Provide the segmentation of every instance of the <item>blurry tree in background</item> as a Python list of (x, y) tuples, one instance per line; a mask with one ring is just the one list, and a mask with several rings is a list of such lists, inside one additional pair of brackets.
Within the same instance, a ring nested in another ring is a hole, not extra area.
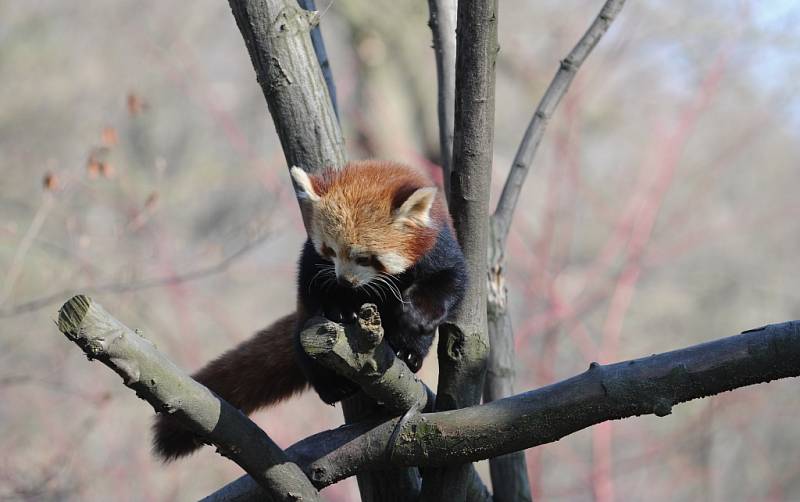
[[(302, 240), (302, 225), (293, 205), (282, 156), (227, 4), (202, 0), (180, 16), (165, 2), (0, 3), (0, 57), (4, 92), (0, 97), (0, 318), (1, 463), (0, 496), (12, 500), (197, 499), (235, 477), (238, 468), (208, 450), (165, 470), (148, 455), (150, 409), (130, 397), (109, 372), (98, 371), (53, 342), (52, 310), (75, 290), (89, 292), (131, 325), (152, 328), (160, 349), (189, 371), (293, 307), (294, 260)], [(507, 261), (520, 390), (538, 387), (584, 370), (590, 361), (610, 362), (687, 345), (765, 323), (798, 317), (796, 250), (800, 233), (798, 181), (798, 7), (789, 2), (666, 2), (633, 2), (584, 66), (552, 122), (526, 186), (510, 234)], [(536, 499), (792, 500), (800, 497), (799, 431), (792, 424), (800, 409), (793, 382), (776, 382), (677, 407), (668, 421), (651, 418), (603, 424), (526, 453)], [(425, 166), (438, 162), (434, 67), (425, 2), (335, 2), (322, 21), (339, 95), (339, 112), (352, 159), (373, 155)], [(505, 1), (500, 8), (494, 179), (502, 181), (532, 110), (557, 66), (597, 12), (599, 2)], [(340, 422), (339, 414), (308, 394), (256, 418), (281, 446)], [(355, 485), (349, 480), (323, 492), (331, 500), (352, 500)], [(434, 383), (436, 363), (426, 363), (423, 377)]]

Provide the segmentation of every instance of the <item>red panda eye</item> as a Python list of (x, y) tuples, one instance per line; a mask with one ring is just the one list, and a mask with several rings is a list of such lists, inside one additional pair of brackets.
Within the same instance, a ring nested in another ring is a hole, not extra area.
[(322, 253), (323, 256), (328, 257), (335, 257), (336, 255), (335, 251), (331, 248), (329, 247), (325, 244), (323, 244), (321, 249)]
[(371, 263), (371, 258), (369, 257), (359, 256), (361, 257), (358, 257), (354, 260), (357, 265), (364, 266), (369, 266)]

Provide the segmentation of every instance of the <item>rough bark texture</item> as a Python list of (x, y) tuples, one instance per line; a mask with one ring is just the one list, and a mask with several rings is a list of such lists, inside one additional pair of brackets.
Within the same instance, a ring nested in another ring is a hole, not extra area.
[(417, 415), (409, 418), (401, 425), (391, 459), (387, 458), (385, 447), (400, 418), (383, 421), (366, 421), (319, 433), (293, 445), (285, 451), (307, 473), (316, 487), (321, 488), (365, 470), (378, 470), (400, 465), (437, 466), (455, 462), (468, 462), (497, 456), (556, 441), (577, 431), (604, 421), (649, 414), (667, 416), (674, 405), (746, 386), (782, 378), (800, 376), (800, 321), (792, 321), (747, 331), (742, 334), (670, 352), (608, 365), (592, 364), (586, 372), (552, 385), (482, 405), (458, 410)]
[[(502, 258), (495, 260), (497, 253), (503, 253), (493, 246), (493, 240), (490, 240), (488, 282), (487, 314), (488, 318), (488, 334), (490, 342), (490, 351), (487, 363), (487, 371), (483, 394), (484, 402), (488, 402), (514, 395), (515, 359), (514, 340), (510, 317), (507, 308), (507, 292), (504, 275)], [(489, 459), (494, 502), (524, 502), (532, 500), (532, 493), (527, 472), (527, 465), (524, 453), (520, 451)]]
[(325, 486), (365, 469), (380, 469), (392, 465), (432, 466), (489, 458), (556, 441), (579, 430), (604, 421), (649, 414), (668, 415), (673, 405), (741, 387), (800, 375), (800, 320), (762, 327), (734, 336), (661, 354), (608, 365), (591, 364), (587, 372), (545, 387), (482, 405), (459, 410), (415, 415), (402, 426), (390, 462), (385, 455), (385, 445), (397, 423), (397, 418), (381, 423), (362, 423), (320, 433), (291, 446), (286, 452), (308, 472), (319, 472), (311, 477), (316, 487)]
[(324, 318), (313, 318), (300, 335), (301, 345), (307, 354), (324, 366), (358, 384), (362, 391), (376, 402), (381, 403), (386, 411), (395, 415), (402, 414), (410, 409), (423, 410), (434, 398), (431, 392), (403, 362), (395, 357), (394, 352), (384, 340), (384, 334), (377, 308), (373, 305), (367, 304), (360, 309), (358, 323), (347, 325), (336, 324)]
[[(308, 31), (318, 22), (318, 15), (302, 10), (294, 0), (229, 0), (235, 18), (245, 42), (279, 137), (288, 166), (299, 166), (311, 173), (325, 166), (340, 167), (346, 162), (346, 153), (341, 132), (320, 66), (325, 67), (323, 59), (318, 60)], [(360, 476), (358, 480), (364, 502), (379, 500), (382, 492), (370, 491), (372, 487), (388, 487), (391, 493), (406, 500), (414, 496), (407, 491), (407, 480), (411, 475), (409, 469), (396, 473), (397, 483), (393, 483), (391, 474), (382, 474), (380, 482), (374, 482), (367, 476)], [(350, 410), (352, 400), (343, 403), (346, 421), (359, 416), (364, 409)]]
[[(608, 0), (586, 32), (562, 63), (537, 107), (521, 142), (491, 221), (489, 248), (488, 293), (488, 331), (491, 348), (488, 363), (484, 398), (487, 402), (514, 394), (513, 332), (507, 306), (507, 294), (504, 269), (506, 243), (513, 215), (521, 189), (541, 140), (548, 122), (580, 67), (599, 41), (624, 5), (624, 0)], [(531, 494), (524, 454), (515, 453), (490, 460), (490, 469), (496, 502), (531, 500)]]
[(84, 350), (89, 359), (98, 359), (121, 376), (125, 384), (153, 406), (156, 412), (173, 414), (181, 423), (216, 446), (218, 452), (240, 465), (260, 486), (268, 499), (277, 501), (320, 500), (318, 493), (298, 466), (290, 461), (284, 452), (259, 428), (239, 411), (182, 372), (169, 360), (157, 351), (153, 344), (122, 324), (89, 298), (79, 294), (66, 302), (59, 311), (58, 326), (60, 331)]
[(346, 160), (343, 139), (309, 33), (318, 20), (316, 14), (301, 9), (295, 0), (228, 0), (246, 45), (279, 137), (288, 166), (300, 166), (311, 173), (325, 166), (342, 166)]
[(432, 33), (437, 75), (437, 107), (439, 127), (439, 141), (445, 193), (449, 196), (450, 190), (450, 178), (452, 174), (453, 138), (455, 93), (456, 26), (457, 10), (457, 0), (428, 0), (429, 8), (429, 23)]
[[(450, 208), (458, 238), (467, 261), (470, 280), (462, 305), (453, 318), (440, 326), (438, 351), (440, 370), (436, 409), (441, 411), (479, 404), (483, 386), (485, 363), (489, 348), (486, 323), (486, 263), (488, 236), (488, 222), (493, 143), (495, 62), (497, 51), (497, 0), (463, 0), (458, 4), (457, 35), (455, 121), (453, 152), (453, 170), (450, 182)], [(456, 466), (424, 472), (422, 500), (432, 501), (444, 500), (465, 501), (471, 465)]]

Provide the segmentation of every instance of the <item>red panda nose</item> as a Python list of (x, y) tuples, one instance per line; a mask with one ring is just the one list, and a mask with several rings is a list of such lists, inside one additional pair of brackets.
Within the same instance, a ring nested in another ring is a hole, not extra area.
[(342, 276), (337, 276), (337, 283), (339, 286), (351, 288), (353, 287), (353, 283), (344, 277)]

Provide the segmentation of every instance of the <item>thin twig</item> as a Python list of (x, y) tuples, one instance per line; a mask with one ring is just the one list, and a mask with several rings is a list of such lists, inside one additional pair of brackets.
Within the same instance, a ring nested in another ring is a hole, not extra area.
[(507, 238), (514, 209), (518, 201), (520, 192), (549, 120), (564, 95), (567, 91), (577, 71), (599, 41), (624, 5), (625, 0), (607, 0), (599, 13), (587, 31), (565, 59), (561, 60), (560, 67), (541, 100), (526, 130), (511, 167), (492, 219), (496, 227), (494, 238), (503, 246)]
[(429, 23), (432, 33), (437, 75), (437, 105), (438, 115), (440, 152), (445, 193), (449, 198), (450, 188), (450, 179), (452, 171), (453, 139), (455, 95), (456, 26), (457, 0), (429, 0)]
[[(206, 267), (202, 267), (185, 273), (126, 282), (115, 282), (97, 286), (90, 286), (82, 289), (86, 295), (110, 294), (119, 294), (170, 285), (174, 285), (201, 279), (224, 272), (240, 258), (263, 243), (271, 237), (271, 233), (265, 233), (246, 244), (228, 256), (216, 263)], [(66, 297), (74, 293), (77, 288), (71, 288), (12, 306), (0, 309), (0, 318), (5, 318), (29, 312), (35, 311), (61, 301)]]
[(21, 272), (25, 258), (33, 242), (40, 231), (47, 217), (54, 205), (55, 198), (51, 192), (44, 192), (42, 202), (36, 212), (28, 229), (17, 247), (15, 253), (0, 290), (0, 305), (4, 304), (9, 297), (15, 286)]
[(323, 13), (319, 14), (314, 0), (298, 0), (299, 5), (304, 9), (315, 13), (316, 17), (316, 24), (311, 30), (310, 35), (314, 50), (321, 70), (323, 75), (335, 116), (339, 119), (336, 89), (331, 67), (322, 35), (320, 25), (323, 14), (329, 9), (334, 0), (331, 0), (328, 6)]

